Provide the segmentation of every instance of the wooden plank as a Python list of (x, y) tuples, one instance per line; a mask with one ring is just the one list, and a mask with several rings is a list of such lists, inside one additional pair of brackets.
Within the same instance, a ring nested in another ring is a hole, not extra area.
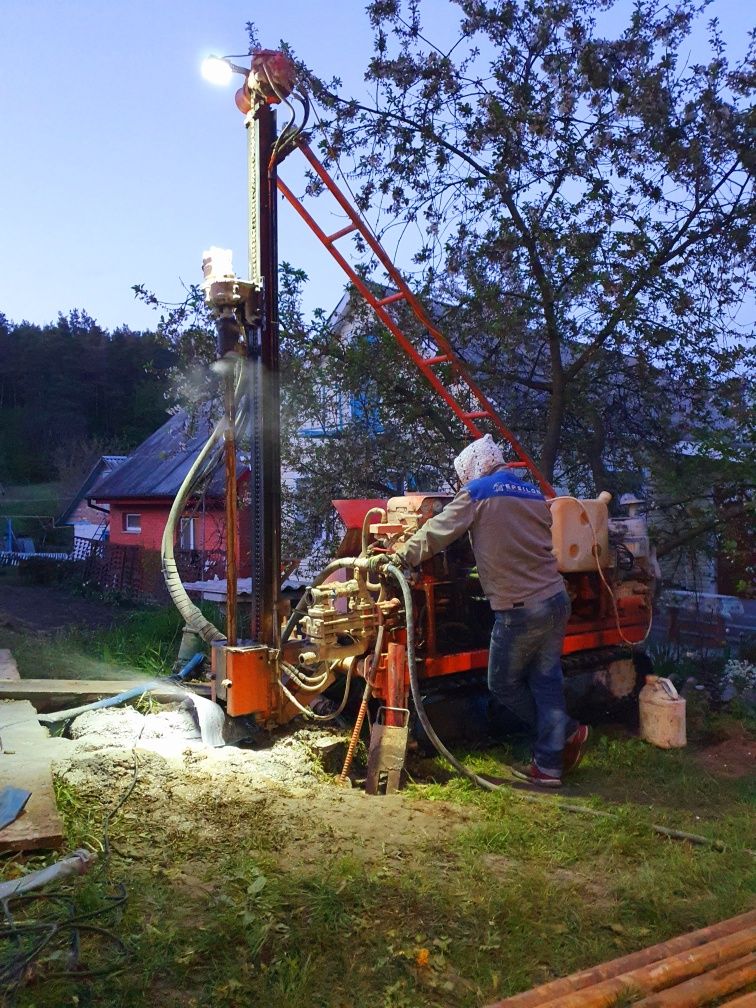
[[(69, 708), (105, 697), (113, 696), (151, 680), (136, 678), (121, 680), (77, 680), (55, 679), (24, 679), (16, 681), (0, 681), (0, 700), (30, 700), (39, 712), (51, 712)], [(166, 688), (166, 692), (154, 691), (151, 695), (162, 702), (176, 701), (176, 692)]]
[(3, 744), (3, 751), (0, 755), (0, 788), (11, 785), (31, 791), (31, 796), (22, 814), (11, 824), (0, 831), (0, 851), (47, 849), (60, 847), (63, 841), (63, 823), (57, 810), (50, 766), (52, 760), (62, 754), (70, 744), (67, 740), (51, 737), (38, 721), (36, 708), (27, 701), (13, 701), (0, 704), (0, 734)]
[(18, 681), (20, 677), (16, 663), (9, 649), (0, 649), (0, 681)]

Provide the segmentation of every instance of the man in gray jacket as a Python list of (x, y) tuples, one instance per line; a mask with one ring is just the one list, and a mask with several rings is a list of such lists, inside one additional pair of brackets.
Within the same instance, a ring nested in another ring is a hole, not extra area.
[(539, 488), (519, 478), (505, 466), (503, 454), (489, 434), (466, 447), (455, 460), (455, 468), (463, 487), (438, 515), (431, 517), (407, 542), (397, 547), (396, 556), (410, 566), (417, 566), (469, 532), (481, 584), (495, 615), (489, 653), (488, 686), (492, 697), (535, 731), (532, 763), (512, 769), (515, 775), (541, 787), (560, 787), (562, 775), (578, 765), (589, 731), (566, 713), (560, 658), (571, 605), (552, 548), (550, 511)]

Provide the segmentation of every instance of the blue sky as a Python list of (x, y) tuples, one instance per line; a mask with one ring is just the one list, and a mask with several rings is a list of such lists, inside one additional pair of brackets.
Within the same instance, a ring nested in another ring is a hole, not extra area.
[[(246, 274), (246, 171), (243, 120), (233, 103), (233, 89), (213, 88), (200, 77), (200, 60), (209, 53), (243, 53), (247, 48), (245, 22), (255, 20), (263, 46), (274, 49), (282, 37), (322, 76), (340, 75), (346, 93), (363, 93), (362, 76), (373, 36), (360, 0), (278, 0), (274, 5), (233, 0), (213, 3), (179, 0), (0, 0), (0, 129), (0, 309), (10, 320), (44, 323), (73, 308), (85, 309), (106, 327), (153, 328), (156, 314), (133, 299), (131, 284), (143, 283), (165, 300), (181, 300), (183, 283), (199, 282), (202, 251), (212, 244), (234, 248), (236, 272)], [(345, 282), (339, 269), (288, 207), (281, 207), (279, 256), (306, 270), (311, 278), (305, 304), (333, 308)], [(720, 18), (726, 37), (738, 52), (752, 20), (740, 0), (715, 0), (710, 10)], [(434, 38), (454, 24), (457, 8), (443, 0), (434, 0)], [(292, 157), (282, 167), (282, 175), (296, 191), (302, 175)]]

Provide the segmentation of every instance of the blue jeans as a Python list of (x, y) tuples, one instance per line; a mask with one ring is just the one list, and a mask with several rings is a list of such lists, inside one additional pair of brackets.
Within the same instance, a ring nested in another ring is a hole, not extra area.
[(566, 624), (570, 613), (570, 601), (566, 593), (560, 592), (545, 600), (526, 606), (496, 612), (489, 653), (488, 686), (493, 699), (513, 713), (535, 733), (533, 758), (538, 768), (545, 773), (560, 777), (562, 768), (562, 754), (566, 739), (578, 728), (578, 723), (568, 716), (565, 707), (561, 655)]

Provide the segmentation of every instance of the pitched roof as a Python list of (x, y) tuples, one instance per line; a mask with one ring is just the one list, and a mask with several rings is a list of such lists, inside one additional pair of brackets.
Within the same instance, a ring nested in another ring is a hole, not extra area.
[(56, 518), (55, 525), (61, 525), (69, 523), (73, 513), (80, 503), (92, 495), (91, 491), (100, 480), (126, 461), (127, 455), (107, 455), (99, 458), (92, 468), (64, 511)]
[[(126, 461), (96, 484), (89, 495), (99, 501), (127, 498), (172, 498), (176, 495), (194, 460), (210, 434), (213, 424), (207, 417), (200, 417), (193, 425), (185, 411), (181, 410), (170, 417), (168, 421), (139, 445)], [(220, 466), (206, 490), (212, 496), (222, 496), (224, 485), (224, 471)]]

